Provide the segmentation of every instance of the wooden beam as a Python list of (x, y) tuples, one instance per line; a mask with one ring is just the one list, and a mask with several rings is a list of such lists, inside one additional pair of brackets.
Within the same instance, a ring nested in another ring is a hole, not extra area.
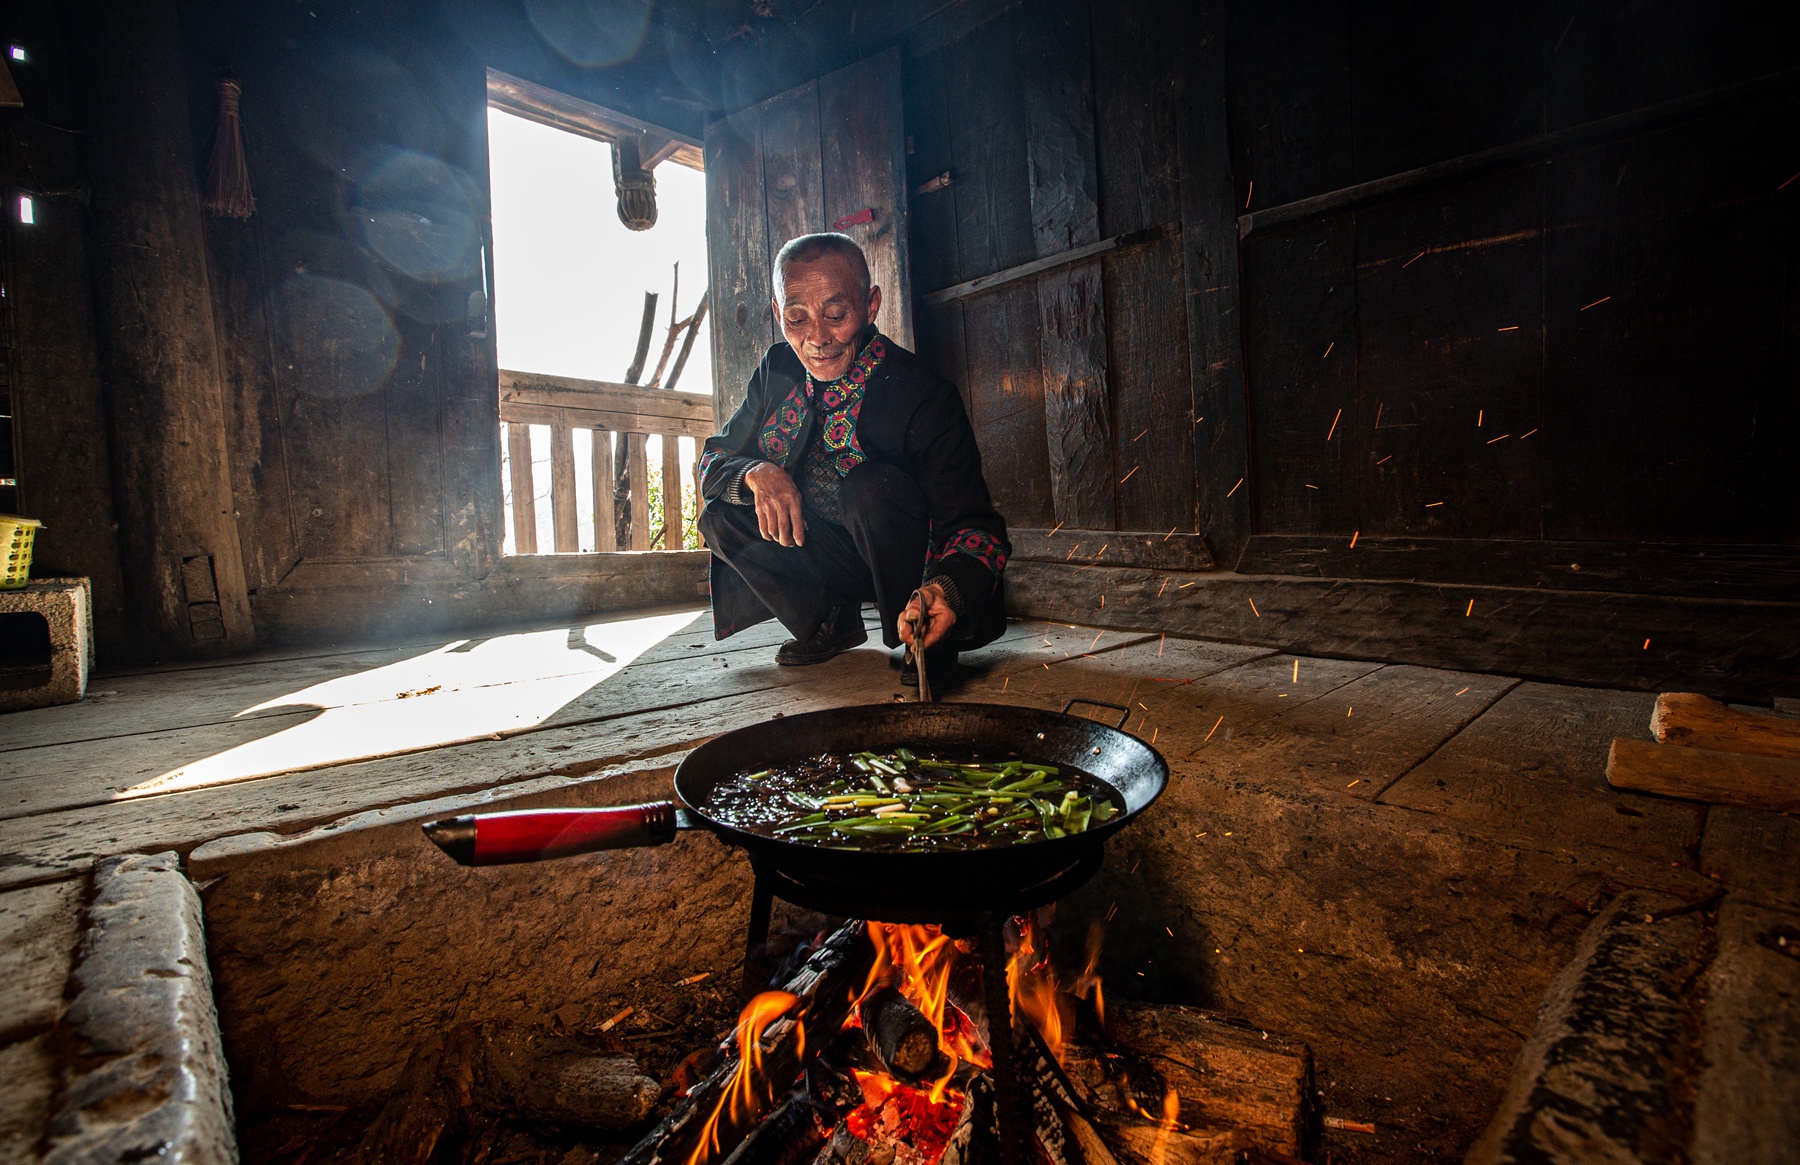
[(524, 119), (610, 143), (628, 135), (645, 137), (644, 166), (649, 169), (665, 158), (698, 171), (704, 168), (700, 141), (631, 116), (490, 68), (487, 72), (489, 105)]
[(1309, 577), (1410, 580), (1712, 598), (1787, 600), (1800, 593), (1800, 552), (1784, 546), (1386, 537), (1357, 534), (1354, 547), (1350, 535), (1257, 535), (1250, 537), (1234, 568), (1243, 574)]
[(1785, 90), (1800, 82), (1800, 69), (1790, 69), (1670, 101), (1357, 184), (1239, 216), (1236, 221), (1239, 237), (1393, 199), (1448, 181), (1468, 179), (1482, 173), (1542, 161), (1573, 148), (1649, 130), (1709, 113), (1714, 109)]
[(565, 412), (559, 411), (551, 425), (551, 496), (554, 548), (557, 553), (578, 553), (580, 549), (576, 498), (577, 494), (572, 430)]
[(938, 306), (1081, 262), (1117, 249), (1153, 242), (1180, 233), (1180, 224), (1164, 224), (1140, 231), (1112, 237), (949, 286), (920, 296), (917, 303), (924, 306)]
[(663, 434), (662, 439), (662, 491), (664, 514), (664, 533), (662, 545), (664, 550), (678, 550), (683, 548), (683, 489), (680, 459), (679, 437), (673, 434)]
[(592, 484), (594, 495), (594, 517), (596, 529), (596, 551), (604, 552), (616, 550), (616, 519), (614, 501), (613, 441), (611, 431), (596, 429), (591, 432), (593, 437), (592, 460)]
[(1658, 742), (1667, 745), (1800, 760), (1800, 719), (1742, 711), (1695, 693), (1664, 693), (1659, 696), (1651, 720), (1651, 730)]
[(1211, 571), (1217, 566), (1202, 536), (1189, 532), (1120, 531), (1061, 527), (1053, 530), (1021, 528), (1009, 530), (1013, 561), (1063, 562), (1184, 571)]
[(537, 549), (535, 506), (529, 425), (521, 423), (506, 423), (516, 554), (536, 554)]
[(646, 452), (646, 435), (638, 432), (627, 433), (628, 451), (630, 534), (630, 551), (649, 550), (648, 478)]
[(1800, 760), (1753, 756), (1705, 749), (1668, 746), (1615, 737), (1608, 759), (1607, 780), (1613, 787), (1722, 805), (1781, 813), (1800, 811)]
[(645, 388), (626, 384), (503, 370), (499, 372), (501, 420), (550, 425), (555, 411), (566, 412), (572, 427), (604, 428), (614, 432), (653, 434), (672, 432), (701, 439), (716, 433), (712, 396)]

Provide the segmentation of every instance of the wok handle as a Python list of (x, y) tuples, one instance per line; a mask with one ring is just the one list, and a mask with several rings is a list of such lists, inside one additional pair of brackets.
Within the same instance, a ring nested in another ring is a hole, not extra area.
[(422, 828), (427, 838), (457, 862), (470, 867), (537, 861), (602, 850), (654, 846), (672, 840), (680, 824), (676, 804), (665, 801), (638, 805), (581, 809), (536, 809), (459, 816), (426, 823)]
[(1111, 709), (1121, 713), (1118, 721), (1113, 727), (1121, 730), (1125, 722), (1129, 719), (1130, 709), (1125, 706), (1109, 702), (1077, 697), (1069, 700), (1065, 705), (1062, 714), (1067, 715), (1076, 704), (1084, 704)]

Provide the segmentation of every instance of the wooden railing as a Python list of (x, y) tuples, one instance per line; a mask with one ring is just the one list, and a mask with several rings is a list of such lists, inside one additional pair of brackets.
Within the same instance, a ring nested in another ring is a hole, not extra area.
[[(683, 546), (682, 481), (677, 437), (689, 436), (698, 444), (715, 432), (712, 397), (610, 382), (500, 370), (500, 416), (507, 442), (516, 551), (523, 554), (539, 553), (529, 425), (550, 426), (550, 494), (554, 548), (556, 553), (577, 552), (580, 544), (573, 431), (580, 428), (593, 430), (593, 505), (597, 550), (650, 549), (646, 439), (653, 434), (662, 436), (663, 548), (679, 549)], [(625, 435), (628, 451), (630, 547), (616, 546), (613, 433)]]

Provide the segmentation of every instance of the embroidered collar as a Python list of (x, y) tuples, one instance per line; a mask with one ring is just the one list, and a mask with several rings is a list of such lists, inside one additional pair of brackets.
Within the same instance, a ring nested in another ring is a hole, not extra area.
[(818, 382), (808, 372), (782, 402), (778, 403), (759, 431), (758, 444), (764, 457), (786, 468), (797, 451), (796, 444), (810, 412), (816, 409), (820, 419), (820, 438), (838, 475), (845, 476), (867, 458), (855, 433), (864, 391), (869, 378), (887, 356), (886, 340), (871, 327), (868, 341), (845, 374), (832, 382)]

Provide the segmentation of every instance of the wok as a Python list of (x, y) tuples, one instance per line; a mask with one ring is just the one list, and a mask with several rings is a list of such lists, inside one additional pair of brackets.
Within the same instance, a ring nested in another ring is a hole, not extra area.
[[(426, 836), (464, 865), (487, 865), (538, 860), (600, 850), (663, 844), (681, 829), (708, 828), (725, 842), (743, 849), (773, 893), (798, 905), (823, 912), (899, 922), (939, 921), (1026, 909), (1066, 895), (1100, 868), (1105, 840), (1128, 825), (1161, 794), (1168, 780), (1167, 763), (1155, 750), (1126, 731), (1069, 713), (1076, 703), (1112, 708), (1128, 718), (1128, 709), (1099, 701), (1073, 700), (1059, 713), (1007, 705), (915, 703), (854, 706), (783, 717), (727, 732), (692, 751), (677, 768), (673, 783), (678, 801), (593, 809), (545, 809), (462, 816), (426, 824)], [(926, 752), (1016, 753), (1032, 760), (1082, 769), (1119, 791), (1126, 812), (1076, 835), (984, 849), (905, 852), (837, 848), (804, 840), (762, 836), (719, 822), (700, 810), (717, 784), (746, 769), (772, 768), (828, 752), (889, 751), (900, 746)]]

